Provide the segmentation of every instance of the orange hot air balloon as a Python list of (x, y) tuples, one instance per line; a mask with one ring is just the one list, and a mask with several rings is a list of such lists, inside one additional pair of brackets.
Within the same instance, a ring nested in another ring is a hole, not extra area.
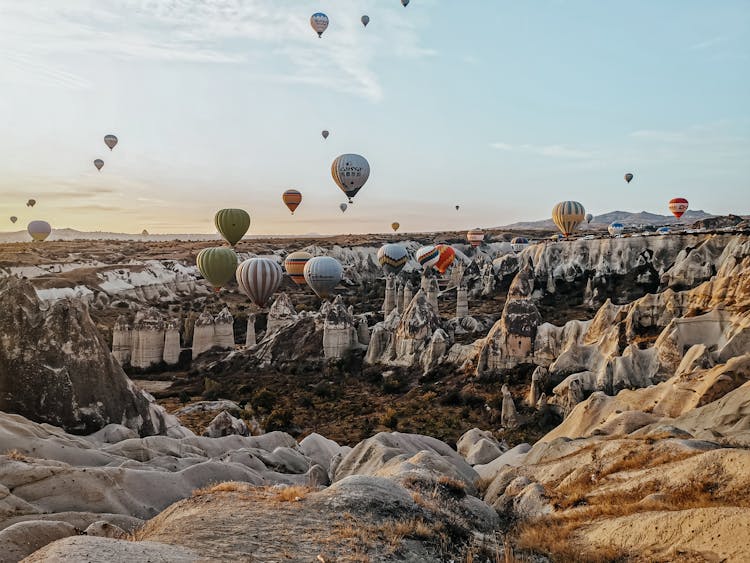
[(288, 255), (284, 263), (285, 268), (288, 274), (294, 283), (300, 286), (305, 285), (306, 281), (304, 277), (304, 268), (307, 262), (313, 257), (310, 253), (303, 251), (297, 251)]
[(436, 245), (436, 247), (439, 253), (438, 262), (433, 266), (443, 275), (449, 268), (452, 264), (456, 256), (455, 251), (450, 245)]
[(285, 204), (290, 210), (293, 215), (295, 211), (300, 204), (302, 200), (302, 194), (298, 190), (290, 189), (283, 192), (282, 199)]
[(673, 198), (669, 203), (669, 208), (675, 217), (680, 218), (688, 209), (689, 203), (687, 199), (683, 198)]

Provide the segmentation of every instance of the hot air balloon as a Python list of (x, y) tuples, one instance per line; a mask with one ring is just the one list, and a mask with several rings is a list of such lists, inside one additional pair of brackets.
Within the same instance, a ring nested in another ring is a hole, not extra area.
[(624, 175), (624, 179), (625, 179), (627, 183), (630, 183), (634, 177), (635, 176), (631, 173), (627, 173)]
[(529, 242), (527, 238), (523, 237), (514, 237), (511, 241), (511, 247), (514, 252), (520, 252), (528, 246)]
[(556, 204), (552, 211), (552, 220), (560, 230), (566, 237), (571, 235), (585, 218), (585, 209), (581, 203), (574, 201), (566, 201)]
[(149, 234), (149, 232), (145, 229), (143, 229), (141, 235), (144, 236), (148, 236)]
[(118, 143), (118, 139), (115, 135), (109, 134), (104, 136), (104, 142), (108, 147), (111, 151)]
[(456, 211), (458, 211), (460, 207), (459, 205), (456, 205), (455, 208)]
[(402, 5), (405, 7), (408, 5), (410, 0), (401, 0)]
[(391, 225), (392, 230), (395, 232), (400, 228), (400, 223), (396, 222), (393, 222)]
[(438, 259), (434, 266), (442, 275), (447, 271), (454, 261), (456, 255), (455, 250), (450, 246), (441, 244), (436, 246), (439, 253)]
[(341, 281), (343, 273), (343, 268), (339, 261), (331, 257), (325, 256), (313, 257), (305, 264), (304, 271), (304, 277), (307, 283), (319, 297), (323, 299), (327, 298), (335, 286)]
[(246, 294), (255, 305), (259, 307), (264, 307), (279, 285), (283, 277), (283, 272), (280, 266), (274, 261), (268, 258), (256, 257), (244, 261), (236, 268), (236, 277), (240, 290)]
[(403, 268), (409, 259), (407, 250), (402, 246), (397, 244), (386, 244), (379, 249), (377, 255), (379, 263), (385, 272), (389, 274), (398, 274)]
[(370, 21), (370, 20), (369, 16), (365, 15), (364, 14), (361, 18), (362, 25), (366, 27)]
[(589, 213), (587, 213), (585, 217), (587, 224), (590, 224), (594, 217), (593, 214)]
[(36, 200), (34, 199), (29, 199), (26, 204), (27, 207), (32, 207), (36, 204)]
[(341, 203), (339, 206), (340, 209), (342, 213), (346, 211), (348, 207), (346, 203)]
[(467, 239), (472, 247), (477, 247), (481, 245), (485, 236), (484, 232), (480, 229), (476, 228), (477, 229), (470, 230), (467, 234)]
[(36, 220), (29, 223), (27, 227), (27, 231), (31, 236), (33, 240), (39, 242), (44, 241), (48, 237), (51, 232), (51, 226), (47, 221)]
[(214, 221), (216, 227), (219, 232), (228, 243), (233, 247), (245, 235), (249, 228), (251, 220), (249, 214), (245, 211), (241, 209), (222, 209), (216, 213)]
[(294, 283), (301, 286), (306, 283), (304, 275), (304, 268), (307, 262), (313, 257), (310, 253), (302, 251), (297, 251), (288, 255), (284, 263), (286, 271)]
[(564, 238), (564, 236), (558, 233), (556, 234), (554, 234), (549, 237), (553, 242), (558, 242), (563, 240)]
[(671, 232), (671, 230), (669, 227), (665, 226), (664, 227), (660, 227), (656, 232), (661, 235), (668, 234), (672, 233)]
[(675, 217), (680, 218), (688, 209), (689, 203), (687, 199), (683, 198), (673, 198), (669, 203), (669, 208)]
[(370, 168), (369, 164), (365, 158), (359, 155), (353, 154), (342, 154), (333, 161), (331, 168), (332, 177), (337, 185), (349, 197), (349, 203), (352, 203), (352, 199), (364, 185), (369, 177), (370, 172)]
[(203, 276), (214, 288), (218, 292), (221, 287), (231, 280), (234, 276), (238, 261), (237, 255), (232, 249), (224, 247), (203, 248), (196, 257), (196, 265)]
[(617, 236), (621, 234), (624, 230), (624, 228), (625, 228), (623, 224), (619, 222), (612, 222), (608, 227), (608, 231), (611, 236)]
[(329, 135), (330, 134), (328, 130), (323, 130), (321, 134), (325, 140), (326, 139), (327, 139)]
[(15, 224), (17, 221), (17, 217), (15, 216), (11, 216), (10, 219), (11, 222)]
[(312, 15), (310, 19), (310, 23), (312, 27), (317, 33), (319, 37), (322, 37), (323, 32), (326, 30), (329, 24), (329, 19), (324, 13), (318, 12)]
[(102, 168), (104, 164), (104, 161), (101, 159), (95, 159), (93, 162), (96, 168), (100, 171)]
[(282, 199), (285, 204), (290, 210), (292, 214), (300, 204), (302, 200), (302, 194), (298, 190), (290, 189), (283, 192)]
[(439, 256), (439, 249), (432, 245), (418, 248), (415, 254), (415, 257), (417, 261), (422, 267), (425, 272), (426, 272), (437, 263)]

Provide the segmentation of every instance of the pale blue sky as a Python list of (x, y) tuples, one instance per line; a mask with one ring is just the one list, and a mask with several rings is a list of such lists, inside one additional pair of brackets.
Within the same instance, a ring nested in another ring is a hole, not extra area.
[[(0, 0), (0, 214), (20, 216), (15, 227), (3, 216), (0, 230), (14, 230), (32, 218), (48, 219), (54, 226), (136, 232), (213, 232), (211, 217), (219, 207), (236, 206), (250, 210), (254, 233), (379, 232), (396, 219), (405, 231), (487, 227), (545, 217), (557, 200), (577, 199), (595, 214), (616, 209), (667, 213), (666, 202), (675, 195), (689, 198), (692, 208), (718, 213), (750, 212), (750, 3), (743, 1), (663, 0), (616, 2), (589, 1), (414, 0), (404, 9), (398, 0), (33, 0)], [(372, 176), (345, 215), (337, 210), (344, 198), (330, 177), (330, 161), (342, 152), (361, 153), (371, 162)], [(290, 186), (303, 192), (304, 201), (293, 218), (282, 204), (279, 195)], [(320, 40), (307, 23), (315, 10), (327, 13), (332, 24)], [(121, 142), (111, 154), (101, 140), (105, 133), (117, 134)], [(91, 161), (103, 157), (105, 168), (98, 174)], [(32, 211), (23, 206), (29, 196), (40, 202)], [(621, 177), (629, 170), (637, 176), (629, 186)], [(365, 30), (358, 20), (365, 12), (372, 20)], [(319, 134), (324, 127), (332, 132), (327, 142)]]

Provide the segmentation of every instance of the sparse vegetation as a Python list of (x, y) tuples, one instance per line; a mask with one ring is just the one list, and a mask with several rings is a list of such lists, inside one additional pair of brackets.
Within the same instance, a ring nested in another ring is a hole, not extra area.
[(14, 461), (24, 462), (28, 462), (29, 458), (23, 453), (17, 449), (13, 449), (5, 452), (5, 455), (10, 459)]

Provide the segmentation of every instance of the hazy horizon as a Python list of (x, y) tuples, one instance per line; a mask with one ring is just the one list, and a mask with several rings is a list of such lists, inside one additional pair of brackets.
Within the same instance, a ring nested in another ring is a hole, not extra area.
[[(32, 218), (83, 231), (213, 235), (213, 213), (221, 207), (243, 207), (252, 215), (251, 235), (386, 232), (393, 220), (407, 233), (497, 226), (546, 217), (557, 200), (576, 199), (595, 215), (613, 210), (667, 214), (667, 201), (676, 196), (689, 198), (691, 209), (743, 215), (750, 213), (750, 77), (747, 72), (750, 49), (750, 5), (737, 0), (711, 5), (696, 1), (632, 2), (621, 6), (554, 0), (531, 5), (485, 0), (458, 7), (433, 0), (414, 0), (404, 9), (397, 0), (246, 1), (118, 0), (20, 3), (0, 0), (0, 78), (3, 88), (0, 105), (0, 232), (21, 231)], [(333, 157), (348, 152), (363, 154), (371, 163), (371, 178), (344, 215), (337, 208), (346, 199), (329, 176)], [(304, 200), (293, 217), (281, 202), (281, 193), (289, 187), (301, 190)], [(327, 12), (332, 24), (319, 40), (307, 22), (314, 11)], [(101, 140), (106, 133), (115, 133), (121, 141), (111, 153)], [(364, 12), (372, 19), (365, 29), (358, 20)], [(96, 157), (106, 161), (101, 173), (92, 164)], [(625, 171), (636, 174), (631, 185), (622, 180)], [(28, 197), (38, 200), (34, 209), (24, 206)]]

